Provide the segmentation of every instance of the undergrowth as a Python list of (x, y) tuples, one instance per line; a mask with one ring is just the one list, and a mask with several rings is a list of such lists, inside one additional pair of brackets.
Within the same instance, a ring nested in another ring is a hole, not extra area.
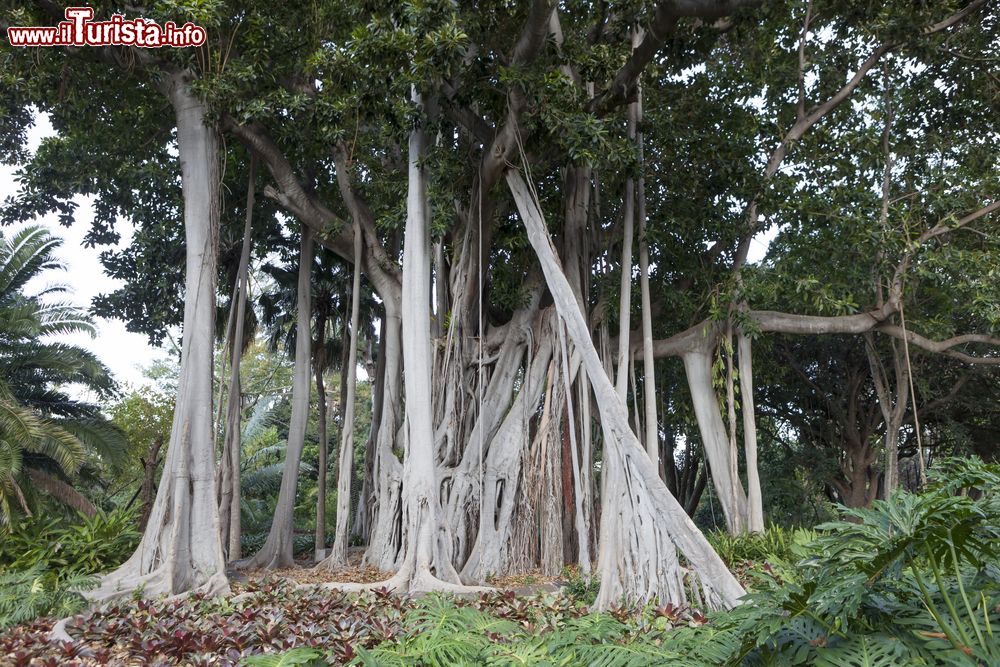
[(974, 461), (949, 461), (939, 466), (937, 476), (923, 495), (901, 492), (864, 510), (843, 510), (841, 520), (819, 526), (811, 542), (798, 533), (729, 541), (729, 557), (762, 564), (746, 571), (753, 584), (743, 603), (733, 610), (702, 615), (698, 610), (670, 605), (623, 605), (598, 614), (587, 608), (594, 582), (572, 575), (563, 594), (527, 598), (496, 592), (470, 599), (430, 596), (415, 600), (378, 591), (359, 596), (317, 589), (299, 590), (273, 580), (238, 602), (226, 598), (119, 602), (77, 617), (67, 628), (81, 643), (71, 647), (55, 647), (44, 640), (51, 623), (44, 620), (10, 629), (0, 636), (0, 664), (63, 664), (86, 647), (94, 664), (189, 665), (344, 665), (389, 666), (483, 665), (596, 666), (667, 665), (702, 667), (722, 665), (816, 665), (820, 667), (895, 667), (899, 665), (949, 665), (968, 667), (1000, 665), (1000, 468)]

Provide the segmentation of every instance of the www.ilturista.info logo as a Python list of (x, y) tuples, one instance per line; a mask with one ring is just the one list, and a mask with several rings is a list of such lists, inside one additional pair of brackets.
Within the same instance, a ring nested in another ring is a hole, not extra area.
[(150, 20), (139, 18), (129, 20), (120, 15), (113, 15), (108, 21), (92, 21), (95, 11), (90, 7), (70, 7), (65, 9), (66, 20), (53, 27), (7, 27), (8, 41), (14, 47), (91, 46), (132, 46), (144, 48), (178, 47), (200, 46), (205, 42), (207, 34), (205, 29), (189, 22), (180, 27), (173, 22), (167, 22), (162, 26)]

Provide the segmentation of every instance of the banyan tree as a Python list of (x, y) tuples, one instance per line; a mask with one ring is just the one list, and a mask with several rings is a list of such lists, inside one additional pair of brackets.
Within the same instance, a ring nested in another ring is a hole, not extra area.
[[(35, 65), (22, 52), (4, 56), (13, 67), (35, 70), (9, 104), (34, 104), (67, 130), (60, 150), (110, 155), (131, 135), (139, 158), (123, 166), (124, 184), (104, 174), (88, 189), (108, 204), (101, 224), (129, 214), (146, 230), (162, 208), (184, 220), (186, 258), (181, 383), (164, 475), (142, 544), (132, 559), (104, 581), (98, 595), (126, 594), (140, 583), (153, 593), (224, 587), (225, 553), (238, 557), (238, 438), (212, 439), (212, 353), (220, 224), (242, 229), (236, 286), (245, 285), (250, 241), (267, 243), (250, 229), (285, 225), (300, 237), (293, 416), (279, 499), (268, 540), (252, 562), (268, 568), (291, 564), (294, 502), (311, 385), (309, 282), (314, 244), (331, 251), (352, 269), (351, 296), (343, 299), (347, 366), (357, 368), (359, 292), (371, 290), (380, 305), (372, 355), (373, 419), (359, 488), (351, 489), (351, 433), (340, 436), (336, 541), (327, 566), (342, 564), (349, 532), (364, 538), (366, 563), (395, 574), (385, 583), (400, 591), (469, 590), (497, 576), (537, 569), (555, 575), (568, 563), (600, 577), (599, 605), (650, 597), (709, 608), (733, 607), (744, 592), (688, 515), (698, 464), (688, 453), (701, 447), (727, 528), (734, 533), (764, 528), (761, 481), (757, 468), (753, 341), (771, 335), (887, 337), (970, 364), (994, 359), (967, 345), (997, 342), (970, 330), (940, 341), (906, 327), (903, 310), (916, 287), (914, 267), (939, 240), (990, 218), (997, 207), (987, 181), (965, 182), (960, 169), (938, 170), (953, 196), (904, 202), (924, 223), (866, 265), (877, 286), (853, 309), (804, 313), (774, 310), (748, 255), (755, 238), (772, 225), (809, 227), (815, 221), (787, 202), (805, 199), (830, 214), (850, 207), (897, 241), (891, 191), (921, 187), (928, 165), (902, 156), (929, 130), (918, 109), (925, 82), (903, 74), (921, 70), (963, 90), (970, 109), (989, 105), (980, 65), (949, 54), (979, 51), (998, 28), (985, 0), (877, 7), (831, 1), (673, 0), (634, 3), (525, 1), (521, 2), (306, 3), (220, 2), (186, 17), (206, 25), (210, 39), (202, 49), (148, 52), (120, 47), (51, 50)], [(822, 160), (828, 143), (857, 141), (849, 179)], [(143, 182), (142, 162), (175, 160), (180, 179)], [(77, 131), (106, 106), (145, 112), (121, 111), (93, 136)], [(682, 378), (684, 407), (662, 398), (663, 373)], [(681, 409), (697, 426), (681, 442), (669, 434)], [(112, 81), (104, 98), (83, 91), (88, 75)], [(29, 11), (32, 19), (59, 19), (54, 3), (40, 2)], [(973, 135), (954, 131), (948, 148), (975, 150)], [(893, 131), (891, 118), (908, 117), (918, 135)], [(55, 202), (75, 186), (54, 177)], [(145, 144), (133, 135), (152, 126), (162, 134)], [(22, 206), (52, 206), (26, 192)]]

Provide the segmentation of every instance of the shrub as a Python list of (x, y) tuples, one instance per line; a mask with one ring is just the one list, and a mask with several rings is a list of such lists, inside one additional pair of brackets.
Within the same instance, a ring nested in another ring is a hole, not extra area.
[(61, 577), (55, 572), (43, 570), (38, 565), (25, 571), (4, 573), (0, 574), (0, 629), (27, 622), (44, 615), (65, 616), (78, 612), (87, 604), (78, 591), (91, 588), (95, 582), (93, 578), (85, 575), (76, 575)]
[(110, 513), (98, 512), (92, 519), (80, 513), (78, 522), (72, 523), (39, 517), (18, 522), (5, 533), (0, 541), (0, 571), (24, 571), (38, 568), (66, 576), (82, 574), (94, 574), (112, 569), (127, 559), (135, 549), (142, 535), (135, 529), (134, 511), (116, 510)]
[(820, 526), (821, 536), (809, 547), (814, 553), (793, 568), (757, 575), (760, 585), (740, 607), (719, 618), (743, 637), (734, 663), (797, 665), (957, 665), (1000, 664), (1000, 647), (994, 638), (1000, 630), (1000, 489), (1000, 467), (972, 460), (953, 460), (941, 465), (928, 491), (920, 495), (900, 491), (886, 501), (876, 501), (870, 509), (843, 509), (843, 520)]
[(107, 514), (100, 512), (91, 519), (81, 514), (79, 523), (67, 524), (63, 521), (38, 517), (22, 520), (0, 535), (0, 627), (22, 623), (44, 615), (65, 616), (80, 610), (86, 605), (79, 591), (92, 587), (96, 580), (91, 576), (117, 566), (132, 554), (141, 536), (135, 529), (134, 513), (119, 510)]
[(733, 537), (724, 531), (714, 531), (706, 533), (706, 537), (723, 560), (731, 569), (745, 563), (786, 562), (793, 562), (807, 555), (808, 551), (807, 546), (819, 536), (815, 530), (797, 528), (791, 529), (776, 525), (770, 525), (763, 533), (749, 533)]
[(591, 605), (596, 599), (599, 589), (600, 583), (599, 578), (595, 575), (583, 575), (577, 566), (568, 566), (563, 569), (562, 574), (564, 582), (562, 590), (568, 596), (584, 604)]

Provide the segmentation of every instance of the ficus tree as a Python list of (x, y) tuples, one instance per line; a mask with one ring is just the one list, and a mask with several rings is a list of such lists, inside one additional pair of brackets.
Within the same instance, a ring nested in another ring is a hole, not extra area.
[[(762, 482), (756, 470), (757, 414), (775, 407), (752, 358), (771, 334), (817, 338), (837, 334), (872, 338), (875, 352), (862, 368), (880, 367), (889, 340), (966, 362), (993, 363), (994, 356), (972, 345), (993, 344), (992, 295), (984, 278), (971, 288), (951, 271), (967, 261), (984, 277), (994, 249), (971, 231), (993, 219), (996, 161), (989, 162), (988, 123), (964, 132), (957, 124), (963, 114), (986, 119), (993, 88), (986, 63), (996, 42), (994, 10), (983, 0), (917, 6), (894, 2), (860, 8), (854, 3), (672, 0), (616, 6), (537, 1), (509, 3), (208, 3), (200, 14), (167, 2), (160, 11), (205, 21), (214, 35), (198, 57), (170, 54), (157, 71), (180, 72), (168, 99), (202, 109), (199, 123), (163, 108), (138, 124), (155, 134), (158, 175), (177, 167), (166, 147), (176, 124), (183, 186), (169, 204), (190, 222), (186, 250), (202, 237), (193, 212), (222, 215), (186, 155), (222, 155), (219, 136), (227, 139), (226, 164), (252, 153), (265, 183), (260, 196), (309, 237), (358, 271), (381, 304), (371, 444), (365, 464), (366, 562), (393, 572), (394, 588), (459, 590), (494, 575), (579, 561), (598, 567), (603, 607), (624, 596), (726, 607), (743, 592), (687, 516), (700, 493), (693, 449), (699, 442), (731, 532), (763, 526)], [(94, 108), (60, 100), (47, 88), (21, 85), (9, 107), (32, 102), (66, 115), (65, 130), (75, 128)], [(66, 198), (39, 176), (10, 209), (24, 214), (66, 208)], [(57, 152), (35, 157), (35, 169), (49, 168), (64, 194), (84, 190)], [(204, 254), (185, 295), (184, 308), (216, 299)], [(183, 336), (190, 374), (198, 365), (202, 311), (191, 311)], [(765, 264), (747, 264), (753, 239), (772, 224), (782, 230)], [(59, 142), (108, 156), (121, 144), (68, 132)], [(952, 329), (934, 319), (956, 295), (974, 296)], [(194, 390), (212, 396), (210, 378), (182, 375), (178, 415)], [(885, 372), (878, 412), (906, 403)], [(294, 498), (298, 464), (289, 448), (283, 498)], [(259, 556), (262, 564), (284, 564), (291, 558), (287, 541)], [(127, 82), (115, 81), (116, 113), (130, 119)], [(112, 202), (124, 178), (104, 176), (94, 186)], [(142, 320), (128, 298), (101, 302)], [(149, 239), (169, 238), (179, 248), (177, 229), (150, 228)], [(197, 450), (198, 466), (214, 463), (215, 451)], [(292, 525), (276, 515), (284, 535)]]

